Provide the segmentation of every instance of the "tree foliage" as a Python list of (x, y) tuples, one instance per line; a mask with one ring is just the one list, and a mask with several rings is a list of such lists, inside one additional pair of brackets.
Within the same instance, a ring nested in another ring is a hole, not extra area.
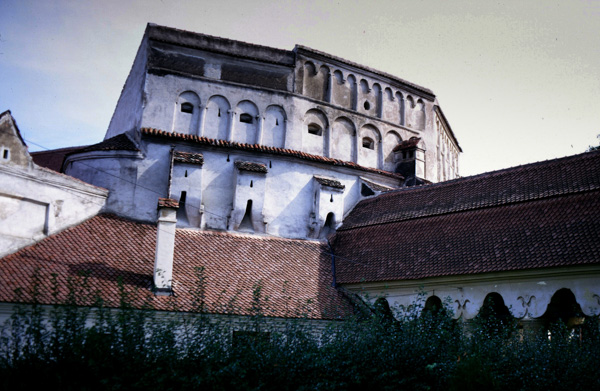
[(66, 390), (141, 390), (154, 389), (175, 390), (198, 389), (229, 390), (361, 390), (366, 389), (389, 390), (583, 390), (600, 389), (600, 332), (597, 318), (587, 318), (581, 338), (561, 323), (554, 326), (549, 340), (547, 332), (529, 333), (519, 329), (515, 320), (489, 311), (469, 325), (453, 320), (449, 307), (423, 310), (422, 299), (405, 310), (390, 308), (385, 300), (374, 300), (370, 316), (331, 322), (327, 328), (316, 330), (314, 323), (302, 318), (277, 322), (264, 316), (262, 310), (268, 301), (258, 283), (253, 290), (253, 314), (242, 321), (236, 317), (217, 317), (203, 313), (203, 297), (199, 294), (196, 314), (168, 313), (132, 308), (124, 294), (119, 309), (105, 308), (100, 297), (95, 298), (96, 305), (92, 307), (77, 306), (76, 294), (66, 303), (48, 308), (35, 303), (18, 306), (3, 328), (0, 343), (0, 388), (16, 390), (38, 387)]

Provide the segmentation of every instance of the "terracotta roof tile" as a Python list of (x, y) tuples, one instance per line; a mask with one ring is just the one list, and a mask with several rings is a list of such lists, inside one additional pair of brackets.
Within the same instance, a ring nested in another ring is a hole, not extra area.
[(167, 198), (159, 198), (158, 201), (158, 207), (175, 208), (179, 208), (179, 202), (173, 199)]
[(590, 264), (600, 264), (600, 153), (593, 152), (499, 171), (424, 187), (390, 192), (363, 201), (351, 212), (332, 240), (336, 260), (337, 280), (343, 283), (414, 279), (430, 277)]
[(600, 264), (600, 190), (584, 193), (487, 208), (388, 223), (338, 232), (332, 241), (336, 260), (337, 281), (341, 283), (355, 283), (369, 281), (406, 280), (453, 275), (460, 275), (553, 267)]
[[(119, 286), (121, 281), (125, 292), (138, 308), (149, 302), (155, 309), (166, 310), (194, 311), (194, 300), (203, 292), (207, 312), (245, 315), (251, 312), (254, 288), (260, 284), (264, 300), (265, 315), (279, 317), (307, 317), (313, 319), (332, 319), (349, 314), (351, 309), (344, 296), (332, 287), (331, 265), (327, 245), (319, 242), (186, 229), (178, 229), (176, 234), (173, 278), (174, 296), (155, 296), (151, 291), (156, 235), (156, 226), (134, 222), (108, 215), (100, 215), (0, 260), (0, 302), (31, 301), (29, 290), (36, 276), (41, 281), (39, 301), (46, 304), (53, 304), (52, 286), (55, 279), (60, 301), (66, 297), (69, 278), (86, 282), (77, 293), (78, 304), (89, 305), (95, 294), (100, 294), (109, 306), (119, 306)], [(198, 268), (204, 268), (205, 285), (201, 285), (197, 278)], [(19, 298), (15, 293), (16, 288), (22, 288), (24, 294)]]
[(390, 222), (507, 204), (578, 192), (600, 189), (600, 151), (525, 165), (435, 184), (398, 189), (361, 201), (345, 219), (341, 230)]
[(266, 165), (259, 163), (250, 162), (244, 161), (236, 161), (235, 164), (236, 168), (241, 171), (247, 171), (261, 173), (267, 173), (268, 171)]
[(112, 150), (118, 150), (139, 151), (135, 143), (131, 141), (127, 135), (123, 133), (108, 139), (96, 144), (88, 146), (77, 152), (101, 151)]
[(282, 156), (294, 157), (306, 160), (337, 166), (347, 167), (367, 172), (375, 173), (398, 179), (403, 181), (403, 177), (399, 174), (377, 169), (362, 166), (355, 163), (311, 154), (295, 150), (271, 147), (256, 144), (255, 145), (208, 138), (199, 136), (165, 131), (152, 128), (142, 128), (141, 132), (143, 136), (158, 137), (173, 140), (178, 140), (190, 142), (199, 145), (203, 145), (217, 147), (221, 147), (239, 150), (250, 150)]
[(203, 155), (200, 153), (196, 153), (177, 151), (173, 151), (173, 158), (175, 162), (183, 163), (188, 164), (194, 164), (203, 165), (204, 161)]
[(82, 150), (88, 146), (78, 146), (76, 147), (70, 147), (51, 150), (34, 152), (30, 153), (31, 156), (35, 164), (52, 170), (60, 173), (62, 171), (62, 167), (64, 160), (65, 156), (70, 153)]
[(342, 183), (337, 180), (333, 179), (315, 175), (314, 177), (317, 182), (324, 186), (326, 186), (339, 189), (344, 189), (346, 185), (340, 184)]

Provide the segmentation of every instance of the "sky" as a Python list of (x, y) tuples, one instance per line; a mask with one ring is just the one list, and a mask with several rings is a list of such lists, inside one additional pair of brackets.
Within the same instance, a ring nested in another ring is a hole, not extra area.
[(194, 1), (144, 0), (136, 1), (0, 0), (0, 112), (10, 109), (31, 151), (97, 143), (103, 138), (148, 22), (288, 50), (299, 44), (386, 72), (433, 90), (463, 150), (460, 160), (460, 175), (465, 176), (584, 152), (591, 145), (598, 145), (600, 130), (600, 0), (540, 1), (420, 1), (412, 0), (330, 1), (296, 0), (262, 1), (242, 0)]

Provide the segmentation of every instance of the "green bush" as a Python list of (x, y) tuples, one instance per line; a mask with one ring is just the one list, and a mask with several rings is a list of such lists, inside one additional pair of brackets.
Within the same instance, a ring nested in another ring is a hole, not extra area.
[[(483, 390), (583, 390), (600, 389), (600, 331), (597, 318), (588, 318), (579, 336), (561, 324), (554, 325), (549, 339), (547, 333), (523, 332), (512, 318), (495, 319), (493, 313), (468, 325), (453, 320), (449, 308), (432, 311), (421, 311), (422, 303), (415, 303), (408, 312), (389, 308), (386, 301), (378, 301), (360, 317), (333, 322), (323, 331), (315, 332), (308, 320), (300, 318), (274, 323), (262, 313), (268, 300), (262, 297), (260, 283), (255, 287), (253, 313), (242, 323), (235, 323), (233, 317), (216, 318), (204, 313), (204, 298), (199, 294), (196, 314), (190, 315), (175, 311), (168, 314), (133, 307), (123, 291), (120, 309), (106, 308), (101, 298), (87, 290), (84, 277), (70, 282), (68, 298), (64, 304), (47, 308), (36, 303), (36, 287), (32, 289), (33, 304), (18, 306), (3, 328), (0, 343), (0, 388), (15, 390), (37, 387), (66, 390), (163, 390), (207, 389), (216, 390), (240, 389), (267, 390)], [(82, 294), (96, 305), (83, 307)], [(199, 281), (203, 281), (200, 269)]]

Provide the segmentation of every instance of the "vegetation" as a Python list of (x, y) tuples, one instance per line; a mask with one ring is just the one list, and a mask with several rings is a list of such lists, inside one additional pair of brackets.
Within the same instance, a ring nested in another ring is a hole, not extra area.
[(305, 319), (275, 323), (261, 314), (261, 291), (258, 285), (254, 291), (254, 314), (241, 323), (237, 317), (219, 317), (203, 314), (203, 296), (198, 295), (197, 314), (165, 313), (132, 308), (123, 292), (120, 310), (105, 308), (99, 296), (94, 307), (76, 306), (77, 295), (72, 294), (65, 304), (46, 307), (36, 303), (34, 286), (34, 304), (20, 306), (4, 326), (0, 343), (0, 388), (13, 390), (37, 388), (68, 390), (176, 390), (195, 389), (312, 390), (365, 389), (388, 390), (583, 390), (600, 389), (600, 334), (597, 318), (586, 319), (581, 336), (575, 335), (562, 322), (554, 325), (549, 339), (547, 332), (529, 333), (519, 329), (513, 318), (498, 319), (492, 311), (478, 318), (468, 327), (453, 320), (447, 306), (425, 310), (420, 300), (407, 311), (394, 312), (380, 299), (360, 317), (331, 323), (326, 329), (315, 332)]

